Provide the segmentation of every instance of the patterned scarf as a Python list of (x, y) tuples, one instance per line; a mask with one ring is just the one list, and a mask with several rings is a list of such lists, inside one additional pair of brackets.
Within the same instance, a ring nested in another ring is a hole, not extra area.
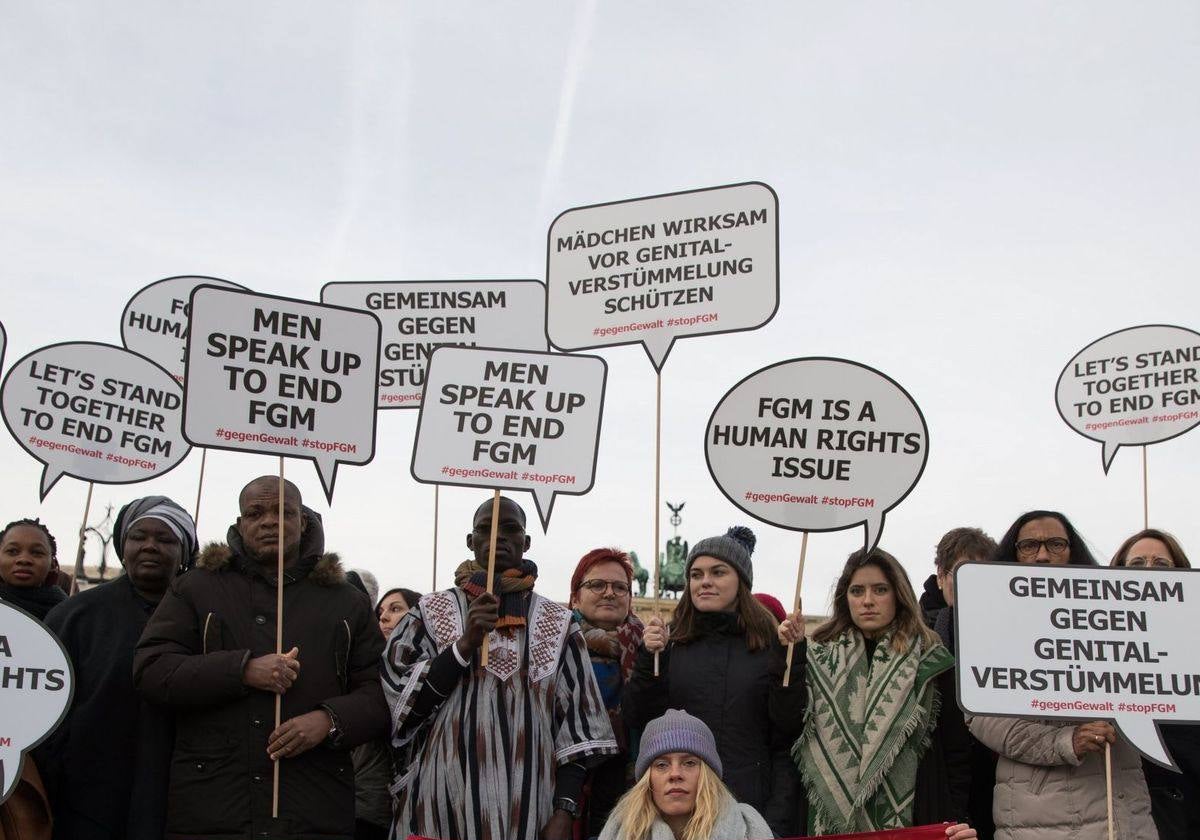
[(912, 823), (917, 764), (929, 744), (942, 702), (932, 678), (953, 667), (953, 656), (940, 644), (927, 649), (921, 640), (914, 640), (906, 651), (895, 653), (889, 634), (882, 635), (870, 658), (860, 632), (850, 631), (827, 643), (808, 642), (807, 672), (809, 701), (803, 732), (791, 750), (804, 778), (810, 804), (810, 833), (814, 835), (902, 828)]
[[(497, 630), (510, 632), (513, 628), (526, 626), (529, 599), (524, 594), (534, 588), (538, 572), (537, 567), (531, 560), (524, 560), (519, 567), (506, 570), (496, 575), (493, 588), (499, 599)], [(471, 559), (460, 564), (455, 571), (455, 585), (467, 592), (468, 604), (487, 590), (487, 569)]]
[(645, 626), (632, 611), (616, 630), (607, 630), (593, 625), (576, 609), (573, 614), (582, 631), (590, 655), (594, 658), (611, 660), (619, 662), (622, 684), (627, 684), (633, 671)]

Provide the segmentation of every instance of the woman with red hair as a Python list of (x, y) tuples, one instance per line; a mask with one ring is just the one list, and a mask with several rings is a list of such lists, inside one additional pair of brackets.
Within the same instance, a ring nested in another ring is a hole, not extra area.
[(643, 624), (632, 612), (632, 566), (627, 553), (614, 548), (597, 548), (582, 556), (572, 576), (570, 603), (585, 638), (594, 671), (621, 753), (593, 769), (590, 774), (585, 797), (577, 816), (585, 839), (598, 836), (614, 804), (632, 784), (632, 763), (631, 736), (621, 717), (621, 698), (633, 668), (641, 641)]

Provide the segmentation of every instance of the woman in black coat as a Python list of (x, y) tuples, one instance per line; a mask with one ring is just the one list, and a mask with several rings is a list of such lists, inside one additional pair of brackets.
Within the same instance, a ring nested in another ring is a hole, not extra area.
[[(639, 729), (671, 708), (682, 709), (701, 720), (713, 731), (724, 770), (724, 781), (738, 801), (752, 806), (763, 815), (777, 836), (792, 836), (798, 776), (788, 754), (789, 743), (768, 713), (773, 695), (781, 691), (784, 654), (775, 637), (775, 620), (751, 594), (754, 536), (750, 529), (736, 526), (723, 535), (702, 540), (691, 550), (686, 565), (687, 584), (677, 607), (669, 633), (660, 618), (651, 618), (643, 637), (643, 644), (622, 701), (623, 715), (631, 729)], [(654, 653), (659, 653), (659, 676), (654, 675)]]
[(152, 496), (134, 500), (119, 511), (112, 540), (126, 574), (65, 600), (46, 616), (46, 624), (60, 638), (75, 670), (75, 690), (71, 708), (58, 730), (34, 753), (45, 779), (54, 815), (54, 837), (64, 840), (159, 840), (163, 837), (167, 778), (172, 742), (170, 713), (141, 699), (134, 690), (132, 676), (134, 649), (144, 627), (174, 576), (192, 565), (197, 545), (194, 525), (188, 513), (167, 497)]

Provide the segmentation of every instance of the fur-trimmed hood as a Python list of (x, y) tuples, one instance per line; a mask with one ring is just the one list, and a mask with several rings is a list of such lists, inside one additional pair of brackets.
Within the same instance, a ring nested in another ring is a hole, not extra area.
[[(304, 518), (304, 529), (299, 548), (299, 560), (284, 569), (285, 583), (310, 577), (318, 585), (329, 586), (339, 585), (346, 582), (345, 572), (337, 554), (324, 552), (324, 540), (323, 525), (320, 515), (307, 507), (301, 506), (301, 513)], [(242, 571), (249, 570), (253, 573), (260, 573), (258, 566), (245, 559), (241, 535), (235, 524), (229, 527), (226, 543), (210, 542), (202, 549), (197, 564), (199, 568), (216, 571), (229, 567)]]
[[(346, 583), (346, 575), (338, 554), (329, 551), (321, 556), (308, 576), (320, 585), (331, 586)], [(218, 571), (229, 566), (233, 557), (233, 552), (228, 543), (214, 541), (205, 545), (199, 556), (197, 567), (213, 571)]]

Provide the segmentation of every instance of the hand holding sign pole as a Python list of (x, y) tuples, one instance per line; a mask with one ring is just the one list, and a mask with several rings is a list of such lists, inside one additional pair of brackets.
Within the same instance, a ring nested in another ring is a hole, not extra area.
[(772, 319), (778, 307), (778, 197), (767, 184), (751, 182), (574, 208), (561, 213), (552, 223), (547, 236), (547, 331), (553, 344), (565, 351), (640, 343), (655, 369), (655, 398), (654, 587), (655, 611), (659, 610), (661, 462), (661, 371), (676, 338), (756, 329)]
[[(338, 463), (366, 464), (374, 457), (380, 322), (370, 313), (294, 299), (204, 285), (196, 287), (191, 294), (184, 407), (184, 435), (196, 445), (279, 456), (279, 528), (285, 527), (284, 457), (289, 456), (313, 460), (329, 502), (332, 498)], [(283, 601), (284, 534), (278, 538), (276, 653), (283, 654)], [(278, 817), (279, 761), (275, 762), (272, 815)], [(281, 724), (281, 703), (276, 697), (275, 728)]]
[[(812, 357), (781, 362), (756, 371), (731, 388), (714, 409), (706, 429), (705, 451), (710, 473), (723, 494), (737, 507), (763, 522), (804, 532), (795, 603), (799, 606), (807, 533), (865, 526), (864, 546), (869, 552), (878, 544), (886, 513), (901, 502), (918, 482), (928, 457), (928, 427), (915, 401), (898, 383), (873, 368), (841, 358)], [(790, 657), (784, 685), (790, 681)]]
[(1060, 416), (1077, 434), (1102, 443), (1102, 465), (1106, 475), (1120, 447), (1140, 444), (1143, 448), (1143, 527), (1148, 527), (1148, 472), (1145, 447), (1182, 435), (1200, 424), (1200, 333), (1179, 326), (1147, 325), (1125, 329), (1106, 335), (1083, 348), (1066, 364), (1056, 383), (1056, 403)]

